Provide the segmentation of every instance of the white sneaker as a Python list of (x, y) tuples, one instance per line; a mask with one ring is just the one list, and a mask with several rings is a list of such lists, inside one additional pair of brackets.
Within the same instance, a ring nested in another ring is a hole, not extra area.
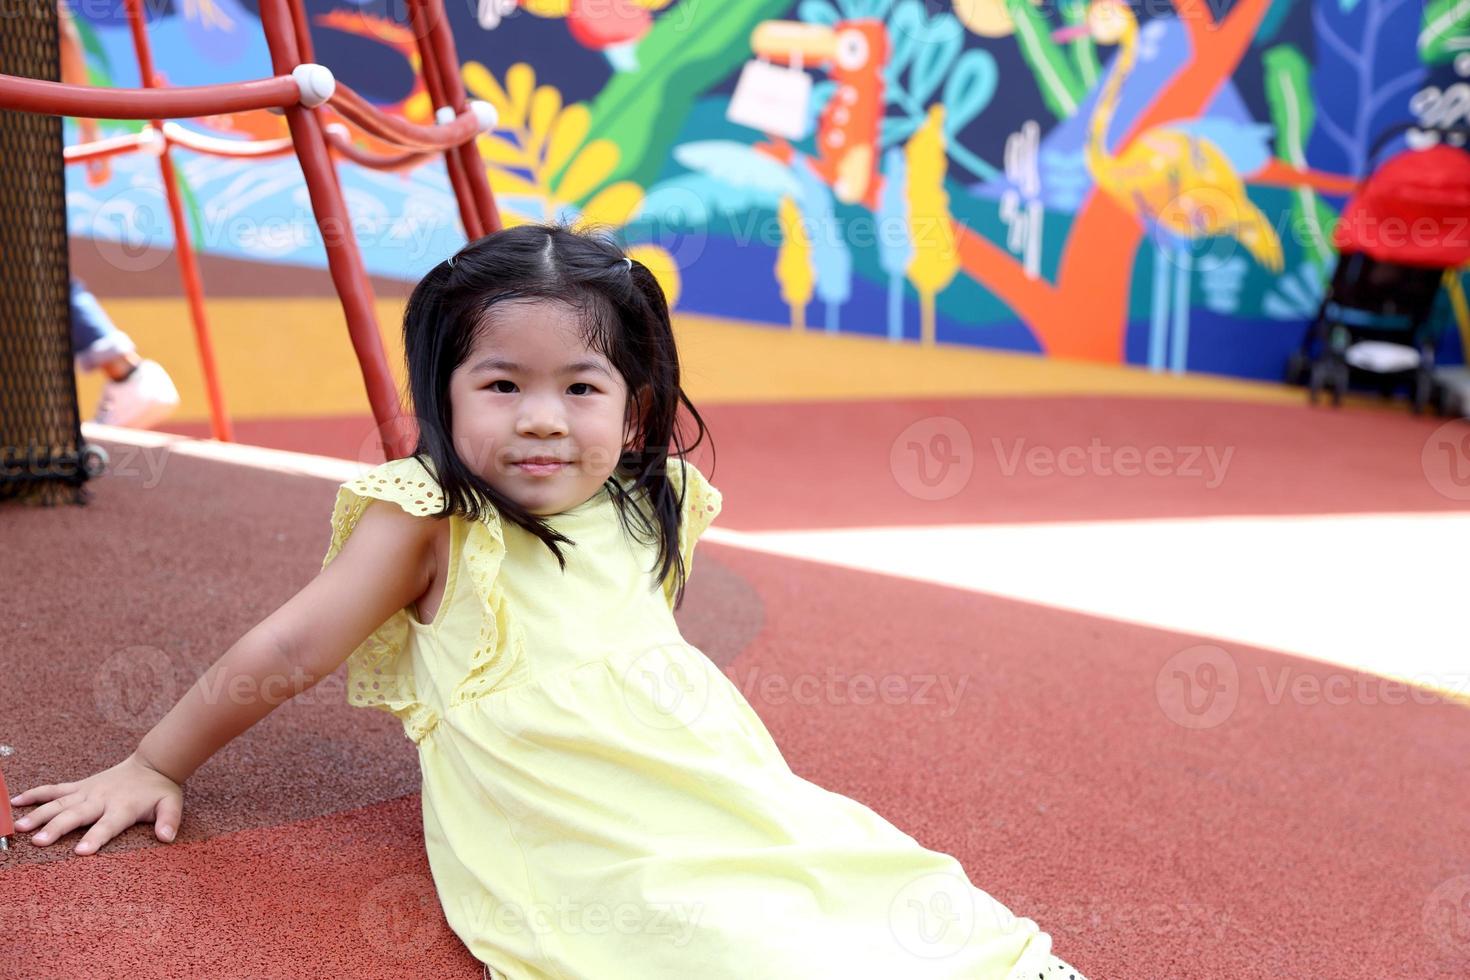
[(109, 380), (103, 389), (95, 419), (100, 424), (146, 429), (164, 420), (175, 410), (180, 401), (178, 392), (170, 376), (158, 362), (145, 358), (127, 378), (121, 381)]

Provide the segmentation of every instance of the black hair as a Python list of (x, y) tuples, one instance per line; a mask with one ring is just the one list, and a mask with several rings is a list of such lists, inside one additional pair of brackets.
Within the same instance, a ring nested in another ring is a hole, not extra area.
[[(443, 508), (435, 517), (457, 514), (470, 521), (483, 520), (491, 510), (545, 542), (564, 571), (567, 563), (557, 543), (576, 544), (537, 516), (494, 489), (465, 464), (454, 445), (449, 378), (468, 357), (494, 306), (510, 300), (545, 299), (566, 303), (576, 311), (587, 347), (605, 356), (626, 381), (628, 396), (623, 430), (636, 433), (606, 484), (625, 529), (643, 538), (657, 537), (656, 581), (661, 583), (676, 569), (676, 609), (682, 602), (687, 572), (677, 543), (684, 496), (676, 494), (666, 472), (671, 442), (680, 462), (708, 433), (701, 417), (680, 386), (680, 368), (666, 297), (649, 268), (628, 258), (610, 234), (549, 224), (523, 224), (476, 239), (429, 271), (412, 290), (404, 315), (404, 348), (410, 397), (419, 432), (412, 456), (429, 462), (443, 493)], [(686, 447), (676, 425), (677, 408), (682, 401), (698, 426), (695, 441)], [(641, 490), (651, 505), (651, 516), (636, 501)]]

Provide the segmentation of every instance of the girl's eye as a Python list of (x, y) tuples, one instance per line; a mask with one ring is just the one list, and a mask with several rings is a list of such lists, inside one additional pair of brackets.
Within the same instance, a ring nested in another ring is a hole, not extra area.
[[(513, 382), (505, 379), (500, 379), (486, 386), (485, 390), (493, 390), (499, 393), (510, 393), (510, 391), (500, 388), (501, 385), (507, 385), (513, 390), (515, 386)], [(577, 382), (569, 386), (569, 389), (582, 388), (589, 389), (585, 394), (589, 394), (596, 390), (592, 384), (583, 382)]]

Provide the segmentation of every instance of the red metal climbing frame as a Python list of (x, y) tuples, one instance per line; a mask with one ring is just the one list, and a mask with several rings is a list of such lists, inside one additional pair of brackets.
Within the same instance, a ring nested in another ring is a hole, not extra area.
[[(495, 125), (495, 112), (486, 102), (467, 100), (454, 43), (441, 0), (406, 0), (409, 16), (435, 112), (435, 125), (421, 126), (383, 113), (315, 62), (301, 0), (259, 0), (259, 10), (275, 77), (229, 84), (173, 88), (162, 87), (155, 73), (140, 0), (124, 0), (144, 87), (139, 89), (101, 89), (0, 74), (0, 108), (77, 117), (148, 120), (149, 125), (137, 135), (100, 140), (65, 149), (68, 164), (140, 150), (157, 155), (171, 215), (182, 282), (189, 304), (210, 404), (212, 433), (220, 441), (234, 440), (214, 359), (201, 284), (169, 152), (175, 145), (198, 153), (245, 158), (266, 158), (295, 152), (299, 158), (316, 220), (323, 237), (331, 277), (338, 292), (386, 459), (402, 458), (412, 451), (415, 434), (412, 420), (404, 414), (382, 349), (370, 286), (337, 178), (332, 154), (364, 166), (391, 171), (419, 163), (429, 154), (442, 151), (467, 238), (475, 239), (502, 227), (475, 138)], [(289, 125), (290, 139), (247, 141), (214, 138), (194, 133), (166, 120), (267, 108), (283, 109)], [(325, 103), (372, 136), (403, 148), (403, 153), (387, 155), (368, 152), (352, 144), (343, 128), (324, 124), (317, 110)]]

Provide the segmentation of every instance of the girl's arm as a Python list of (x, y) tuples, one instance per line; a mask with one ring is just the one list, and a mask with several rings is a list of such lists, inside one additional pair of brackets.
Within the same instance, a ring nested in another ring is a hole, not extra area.
[(434, 575), (434, 519), (410, 515), (395, 505), (369, 505), (337, 557), (299, 592), (229, 648), (145, 737), (128, 760), (78, 782), (35, 787), (12, 800), (19, 805), (45, 803), (16, 823), (22, 831), (45, 824), (43, 846), (84, 824), (95, 823), (78, 852), (94, 850), (136, 822), (155, 821), (160, 839), (172, 839), (161, 824), (182, 819), (182, 783), (215, 752), (278, 706), (332, 673), (378, 626), (425, 592)]
[(141, 741), (137, 754), (151, 766), (181, 784), (214, 753), (278, 706), (332, 674), (353, 650), (394, 613), (424, 594), (434, 574), (432, 540), (433, 520), (410, 515), (397, 506), (376, 501), (369, 505), (339, 555), (317, 577), (236, 643)]

